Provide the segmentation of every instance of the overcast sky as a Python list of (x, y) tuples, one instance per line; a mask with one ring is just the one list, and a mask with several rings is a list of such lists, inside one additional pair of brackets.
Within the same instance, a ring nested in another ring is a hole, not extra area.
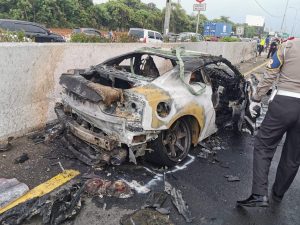
[[(287, 0), (225, 0), (206, 0), (207, 10), (204, 14), (210, 19), (218, 17), (222, 15), (230, 17), (234, 22), (244, 23), (246, 15), (252, 15), (261, 16), (265, 17), (266, 21), (266, 27), (272, 30), (280, 30), (281, 25), (285, 7)], [(289, 33), (291, 32), (297, 10), (292, 8), (288, 8), (287, 15), (284, 26), (284, 30)], [(298, 37), (300, 34), (300, 0), (289, 0), (289, 7), (299, 8), (299, 12), (297, 18), (295, 30)], [(193, 13), (193, 4), (196, 3), (196, 0), (180, 0), (182, 6), (189, 14)], [(148, 3), (152, 2), (156, 4), (158, 8), (164, 8), (166, 0), (142, 0), (142, 2)], [(99, 3), (108, 1), (106, 0), (93, 0)], [(267, 12), (260, 8), (256, 2), (257, 1)], [(178, 2), (178, 0), (171, 0), (174, 2)]]

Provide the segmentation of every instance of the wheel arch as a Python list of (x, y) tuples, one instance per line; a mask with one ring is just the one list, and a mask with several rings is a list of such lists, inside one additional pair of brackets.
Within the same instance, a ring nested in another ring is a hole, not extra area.
[(177, 121), (182, 119), (187, 121), (189, 123), (191, 130), (192, 139), (192, 143), (195, 147), (196, 144), (198, 144), (199, 137), (201, 133), (201, 127), (196, 117), (192, 115), (185, 115), (178, 118), (172, 123), (170, 127)]

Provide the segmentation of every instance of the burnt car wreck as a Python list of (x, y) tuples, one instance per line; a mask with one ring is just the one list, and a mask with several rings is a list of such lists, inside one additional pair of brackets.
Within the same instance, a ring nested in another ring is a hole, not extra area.
[(253, 121), (245, 116), (249, 103), (249, 93), (252, 89), (250, 83), (246, 81), (240, 72), (227, 59), (196, 52), (186, 51), (180, 48), (171, 50), (150, 48), (145, 48), (116, 57), (85, 70), (71, 70), (61, 75), (60, 82), (63, 88), (61, 103), (56, 104), (55, 110), (64, 131), (64, 138), (69, 149), (81, 160), (87, 164), (92, 165), (102, 163), (120, 164), (129, 157), (131, 161), (136, 163), (135, 158), (144, 155), (149, 160), (157, 164), (171, 166), (175, 165), (183, 160), (187, 155), (191, 146), (197, 144), (224, 126), (233, 126), (240, 130), (246, 125), (252, 125)]

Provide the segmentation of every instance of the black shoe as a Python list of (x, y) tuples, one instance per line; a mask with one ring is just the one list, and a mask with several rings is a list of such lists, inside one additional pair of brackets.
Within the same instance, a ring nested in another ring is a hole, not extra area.
[(269, 205), (269, 201), (267, 196), (258, 195), (254, 194), (251, 194), (251, 195), (248, 199), (240, 201), (237, 201), (237, 205), (239, 206), (252, 207), (268, 207)]
[(271, 193), (272, 200), (278, 203), (280, 203), (282, 201), (283, 197), (284, 196), (277, 195), (273, 189), (272, 187), (272, 195)]

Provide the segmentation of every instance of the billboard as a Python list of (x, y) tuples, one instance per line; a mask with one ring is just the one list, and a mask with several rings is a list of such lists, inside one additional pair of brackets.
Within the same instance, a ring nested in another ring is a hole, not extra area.
[(246, 24), (250, 25), (248, 26), (264, 27), (265, 23), (265, 18), (261, 16), (259, 16), (247, 15), (246, 18)]

